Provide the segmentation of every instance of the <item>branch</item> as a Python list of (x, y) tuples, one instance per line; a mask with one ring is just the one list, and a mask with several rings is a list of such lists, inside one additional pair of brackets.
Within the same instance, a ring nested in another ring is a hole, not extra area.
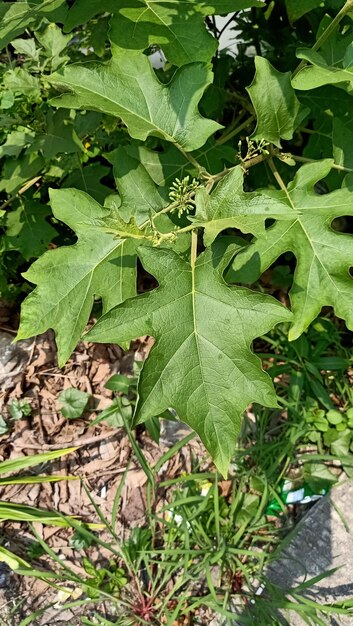
[(11, 204), (16, 198), (24, 193), (32, 186), (42, 178), (42, 176), (37, 176), (27, 182), (17, 193), (12, 196), (0, 206), (0, 211), (4, 210), (7, 206)]
[(224, 133), (220, 138), (216, 140), (217, 145), (222, 145), (238, 134), (244, 129), (248, 127), (255, 119), (255, 115), (253, 115), (250, 117), (244, 122), (234, 129), (230, 131)]
[[(353, 10), (353, 0), (346, 0), (346, 2), (339, 12), (329, 25), (323, 32), (314, 44), (311, 49), (311, 50), (315, 51), (319, 50), (324, 43), (329, 38), (341, 21), (349, 11)], [(292, 77), (296, 76), (301, 69), (307, 65), (307, 61), (302, 60), (294, 71)]]

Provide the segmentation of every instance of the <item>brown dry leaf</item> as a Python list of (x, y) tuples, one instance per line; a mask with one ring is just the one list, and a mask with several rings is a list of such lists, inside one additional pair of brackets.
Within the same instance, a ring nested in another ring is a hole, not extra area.
[(222, 496), (227, 497), (231, 494), (232, 490), (232, 481), (230, 480), (223, 480), (218, 483), (219, 488)]
[(100, 363), (94, 376), (92, 381), (94, 384), (98, 384), (106, 380), (109, 376), (111, 371), (111, 367), (109, 363), (103, 362), (104, 363)]

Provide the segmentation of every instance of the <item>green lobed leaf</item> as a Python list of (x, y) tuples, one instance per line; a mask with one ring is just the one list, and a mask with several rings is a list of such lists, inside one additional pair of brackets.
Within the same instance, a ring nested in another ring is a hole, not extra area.
[(294, 131), (300, 124), (309, 112), (307, 108), (303, 109), (300, 104), (291, 85), (291, 72), (278, 72), (264, 57), (255, 56), (255, 66), (256, 72), (253, 82), (247, 89), (252, 101), (257, 116), (257, 126), (251, 138), (258, 139), (264, 139), (281, 148), (280, 138), (288, 140), (292, 139)]
[(155, 276), (159, 283), (159, 288), (127, 301), (102, 317), (85, 338), (91, 341), (120, 343), (147, 334), (155, 336), (155, 343), (141, 373), (138, 390), (139, 394), (135, 416), (135, 424), (161, 414), (170, 407), (175, 409), (180, 419), (190, 425), (199, 435), (212, 456), (219, 470), (225, 475), (240, 431), (242, 412), (252, 400), (268, 406), (276, 405), (276, 398), (269, 376), (263, 372), (259, 359), (253, 354), (250, 347), (252, 340), (282, 321), (289, 319), (291, 313), (272, 298), (243, 288), (227, 286), (222, 277), (223, 272), (235, 251), (231, 246), (226, 253), (223, 245), (218, 244), (199, 255), (194, 267), (171, 250), (150, 248), (139, 248), (139, 255), (146, 270)]
[(228, 173), (218, 184), (214, 192), (209, 195), (204, 187), (196, 191), (196, 210), (195, 223), (204, 226), (204, 243), (207, 247), (212, 244), (217, 235), (223, 230), (229, 228), (236, 228), (245, 233), (252, 233), (257, 236), (265, 235), (265, 221), (270, 218), (285, 219), (293, 219), (287, 204), (260, 192), (243, 192), (244, 173), (241, 166), (237, 166)]
[(67, 92), (51, 100), (54, 106), (78, 109), (96, 110), (120, 118), (127, 126), (131, 137), (144, 141), (150, 135), (156, 136), (176, 144), (185, 150), (191, 151), (200, 147), (205, 143), (208, 137), (221, 127), (217, 122), (203, 118), (200, 114), (197, 107), (203, 92), (212, 80), (212, 73), (207, 65), (199, 63), (191, 64), (177, 71), (169, 84), (163, 84), (158, 81), (147, 57), (138, 52), (122, 50), (114, 46), (112, 50), (112, 58), (106, 63), (87, 63), (83, 65), (67, 65), (62, 72), (51, 75), (48, 80), (55, 86)]
[(109, 35), (112, 43), (127, 50), (134, 50), (143, 51), (153, 45), (160, 45), (170, 63), (179, 66), (196, 61), (207, 62), (211, 60), (217, 49), (218, 43), (206, 28), (205, 17), (209, 15), (220, 15), (234, 12), (251, 7), (265, 7), (265, 3), (260, 0), (171, 0), (122, 0), (118, 3), (111, 0), (76, 0), (69, 12), (65, 27), (67, 31), (84, 23), (93, 16), (106, 11), (114, 14)]
[(114, 44), (127, 50), (135, 50), (142, 51), (154, 44), (159, 44), (169, 62), (175, 65), (180, 66), (196, 61), (209, 62), (217, 50), (218, 42), (206, 28), (204, 21), (204, 15), (198, 9), (200, 5), (194, 1), (154, 2), (147, 0), (123, 0), (111, 22), (110, 39)]
[(337, 316), (343, 318), (349, 328), (353, 330), (352, 298), (353, 294), (353, 279), (349, 271), (353, 263), (353, 243), (350, 235), (334, 231), (330, 226), (333, 220), (344, 215), (353, 215), (352, 193), (347, 189), (343, 188), (327, 194), (320, 195), (314, 192), (314, 185), (330, 173), (333, 161), (328, 159), (302, 166), (288, 187), (288, 195), (282, 191), (266, 191), (272, 196), (301, 212), (290, 221), (277, 222), (268, 228), (264, 236), (260, 237), (234, 260), (231, 280), (253, 283), (279, 256), (288, 251), (293, 251), (297, 261), (293, 283), (290, 293), (294, 321), (289, 336), (291, 340), (296, 339), (319, 314), (323, 306), (332, 306)]
[(68, 189), (50, 191), (52, 209), (55, 217), (65, 223), (77, 234), (78, 239), (77, 244), (46, 252), (24, 275), (27, 280), (37, 285), (36, 289), (27, 297), (22, 306), (22, 317), (17, 339), (21, 339), (42, 333), (51, 328), (55, 330), (60, 367), (66, 362), (76, 345), (88, 321), (95, 297), (101, 297), (104, 312), (136, 293), (136, 268), (135, 245), (132, 239), (128, 241), (115, 238), (112, 234), (105, 233), (102, 228), (105, 219), (110, 216), (110, 211), (102, 207), (84, 192)]
[(178, 66), (197, 61), (207, 62), (211, 60), (217, 50), (218, 42), (205, 27), (205, 19), (206, 15), (225, 14), (253, 6), (264, 6), (264, 3), (256, 0), (211, 0), (207, 2), (195, 0), (170, 0), (166, 2), (155, 0), (122, 0), (119, 4), (119, 8), (114, 10), (114, 16), (111, 22), (110, 38), (113, 43), (123, 48), (143, 51), (152, 45), (157, 44), (161, 46), (169, 62)]
[(38, 50), (36, 49), (35, 40), (31, 38), (27, 39), (21, 38), (17, 39), (11, 40), (11, 44), (18, 54), (22, 54), (30, 57), (35, 60), (39, 59), (38, 58)]
[(119, 207), (119, 214), (127, 223), (133, 216), (139, 226), (156, 213), (165, 207), (167, 203), (163, 199), (157, 187), (143, 165), (136, 159), (131, 156), (125, 146), (119, 146), (116, 150), (106, 155), (113, 167), (113, 171), (117, 186), (121, 199), (121, 203)]
[(67, 46), (72, 37), (69, 35), (64, 35), (59, 27), (54, 23), (50, 23), (47, 27), (44, 32), (36, 32), (36, 38), (43, 47), (51, 61), (51, 65), (52, 69), (56, 69), (56, 67), (61, 61), (70, 58), (68, 57), (60, 57), (61, 54)]

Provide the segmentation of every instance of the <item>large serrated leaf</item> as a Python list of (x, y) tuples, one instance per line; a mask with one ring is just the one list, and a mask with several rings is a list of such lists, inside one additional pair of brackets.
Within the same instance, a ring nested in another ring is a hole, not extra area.
[(121, 118), (126, 125), (132, 137), (144, 141), (150, 135), (156, 136), (178, 145), (186, 151), (191, 151), (200, 147), (205, 143), (209, 136), (221, 127), (218, 123), (202, 118), (197, 107), (203, 92), (212, 80), (212, 73), (208, 65), (197, 63), (191, 64), (177, 71), (169, 84), (163, 84), (158, 81), (147, 57), (138, 52), (122, 50), (114, 47), (112, 59), (106, 63), (88, 63), (84, 65), (69, 65), (60, 73), (56, 73), (48, 77), (51, 83), (68, 92), (52, 100), (52, 104), (68, 108), (95, 110)]
[(119, 146), (117, 149), (107, 155), (107, 157), (113, 166), (113, 171), (119, 193), (121, 197), (121, 203), (119, 207), (119, 214), (127, 223), (133, 217), (138, 225), (142, 224), (152, 216), (168, 204), (163, 199), (156, 185), (142, 164), (138, 159), (131, 156), (124, 146)]
[(205, 19), (206, 15), (224, 14), (253, 6), (265, 6), (262, 2), (251, 0), (236, 0), (230, 1), (216, 0), (206, 2), (195, 0), (170, 0), (166, 3), (162, 0), (122, 0), (111, 23), (110, 39), (113, 43), (127, 49), (135, 49), (143, 51), (153, 44), (160, 44), (169, 62), (179, 66), (196, 61), (209, 62), (217, 50), (218, 45), (217, 41), (206, 28)]
[(221, 472), (225, 475), (240, 429), (242, 412), (252, 400), (268, 406), (276, 405), (276, 397), (268, 375), (262, 371), (260, 361), (252, 352), (250, 346), (253, 339), (266, 332), (279, 322), (289, 319), (291, 313), (272, 298), (243, 288), (227, 286), (222, 277), (223, 272), (235, 251), (232, 245), (226, 253), (223, 245), (215, 245), (199, 256), (194, 267), (170, 250), (150, 248), (138, 249), (144, 268), (156, 277), (160, 288), (127, 301), (104, 315), (88, 334), (87, 339), (100, 342), (112, 341), (119, 343), (147, 334), (154, 336), (156, 341), (143, 368), (139, 383), (139, 397), (134, 422), (142, 422), (172, 407), (177, 411), (179, 418), (187, 423), (198, 433)]
[(170, 63), (180, 66), (195, 61), (209, 62), (217, 49), (218, 43), (207, 29), (205, 23), (205, 17), (211, 15), (221, 15), (252, 7), (264, 7), (265, 3), (260, 0), (184, 0), (124, 0), (118, 2), (113, 0), (76, 0), (69, 12), (65, 27), (68, 31), (85, 22), (95, 15), (101, 14), (105, 11), (115, 14), (111, 22), (110, 38), (113, 43), (127, 50), (145, 50), (152, 45), (160, 45)]
[(265, 221), (270, 218), (285, 219), (293, 219), (287, 204), (260, 192), (243, 192), (244, 174), (242, 168), (238, 166), (229, 172), (218, 184), (214, 192), (210, 196), (203, 187), (196, 194), (196, 213), (195, 222), (204, 227), (204, 242), (206, 246), (211, 245), (218, 234), (223, 230), (229, 228), (236, 228), (245, 233), (251, 233), (258, 236), (265, 234)]
[(36, 289), (27, 297), (22, 306), (22, 317), (17, 339), (21, 339), (42, 333), (51, 328), (55, 331), (59, 357), (59, 365), (63, 365), (72, 353), (88, 321), (95, 297), (101, 297), (105, 312), (136, 293), (136, 266), (135, 243), (117, 239), (111, 234), (103, 232), (102, 224), (111, 211), (102, 207), (84, 192), (68, 189), (66, 190), (51, 190), (51, 201), (53, 212), (56, 218), (66, 223), (77, 234), (78, 242), (74, 245), (46, 252), (24, 275), (27, 280), (37, 285)]
[(348, 327), (353, 330), (353, 278), (350, 274), (350, 268), (353, 264), (353, 240), (351, 235), (335, 232), (330, 225), (335, 218), (353, 214), (352, 192), (343, 188), (327, 194), (319, 195), (313, 189), (315, 184), (329, 174), (333, 161), (328, 159), (322, 161), (305, 165), (298, 171), (293, 181), (288, 187), (288, 195), (282, 191), (267, 191), (271, 196), (280, 200), (297, 209), (301, 213), (288, 222), (277, 222), (267, 230), (264, 236), (259, 238), (235, 259), (231, 279), (248, 283), (255, 281), (279, 256), (288, 251), (293, 251), (297, 261), (293, 285), (290, 292), (294, 321), (290, 333), (290, 339), (297, 339), (320, 312), (323, 306), (333, 306), (336, 315), (344, 319)]
[(264, 139), (275, 144), (276, 146), (281, 147), (280, 138), (291, 140), (294, 132), (310, 110), (302, 108), (296, 96), (290, 80), (291, 72), (282, 73), (278, 71), (264, 58), (257, 56), (255, 60), (256, 73), (252, 84), (247, 88), (255, 110), (258, 124), (252, 137), (256, 139)]

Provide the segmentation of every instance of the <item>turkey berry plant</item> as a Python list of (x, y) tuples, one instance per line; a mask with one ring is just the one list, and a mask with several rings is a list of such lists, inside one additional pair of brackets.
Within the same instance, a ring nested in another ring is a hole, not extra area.
[[(270, 408), (278, 401), (270, 378), (252, 350), (252, 342), (283, 321), (290, 325), (289, 340), (298, 339), (327, 305), (352, 331), (353, 245), (349, 227), (353, 214), (352, 169), (353, 0), (298, 1), (226, 0), (168, 2), (89, 0), (0, 3), (0, 40), (5, 50), (1, 64), (3, 139), (0, 155), (3, 161), (1, 190), (9, 195), (2, 204), (3, 246), (3, 277), (13, 260), (17, 268), (39, 256), (23, 276), (34, 288), (23, 302), (18, 340), (52, 329), (56, 332), (59, 364), (64, 365), (80, 339), (123, 345), (142, 335), (152, 335), (156, 341), (142, 370), (133, 420), (135, 425), (159, 416), (171, 408), (198, 433), (222, 475), (226, 475), (241, 426), (243, 412), (252, 401)], [(288, 251), (296, 257), (288, 307), (252, 285)], [(227, 30), (238, 32), (237, 52), (217, 51), (222, 29), (216, 16), (226, 16)], [(158, 283), (158, 288), (136, 295), (137, 259)], [(101, 316), (88, 333), (84, 334), (95, 299), (101, 302)], [(148, 55), (159, 49), (166, 63), (155, 70)], [(28, 250), (29, 227), (37, 244)], [(40, 254), (54, 238), (55, 248)]]

